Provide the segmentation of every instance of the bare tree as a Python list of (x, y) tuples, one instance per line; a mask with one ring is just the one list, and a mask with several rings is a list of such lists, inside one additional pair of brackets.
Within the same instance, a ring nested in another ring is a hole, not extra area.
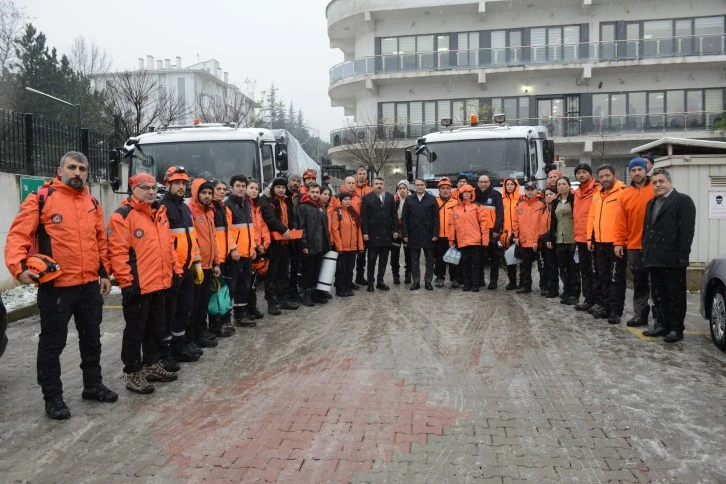
[(376, 176), (382, 171), (386, 164), (393, 160), (402, 152), (405, 133), (401, 126), (386, 123), (385, 120), (375, 121), (369, 116), (364, 116), (361, 120), (363, 124), (352, 122), (348, 122), (345, 128), (335, 135), (339, 138), (334, 141), (334, 146), (340, 146), (344, 158), (352, 164), (365, 167), (374, 172)]
[(196, 101), (199, 118), (202, 122), (209, 123), (219, 122), (224, 123), (231, 122), (240, 127), (250, 127), (258, 125), (264, 117), (264, 111), (260, 102), (254, 101), (255, 89), (255, 80), (246, 79), (244, 89), (230, 83), (224, 98), (208, 93), (205, 85), (202, 86), (201, 92), (197, 94)]
[(24, 28), (24, 21), (26, 17), (24, 9), (19, 9), (12, 0), (0, 0), (0, 75), (3, 75), (11, 69), (16, 53), (14, 44), (16, 39)]
[(88, 42), (82, 35), (75, 38), (70, 50), (69, 61), (72, 69), (85, 77), (107, 74), (109, 72), (112, 62), (111, 57), (104, 48), (103, 50), (94, 42)]
[(160, 87), (155, 77), (145, 70), (119, 72), (107, 77), (104, 91), (105, 105), (109, 114), (118, 119), (122, 130), (127, 137), (135, 136), (148, 131), (150, 127), (159, 124), (172, 122), (190, 113), (190, 109), (186, 104), (185, 100), (177, 95), (174, 90), (170, 90)]

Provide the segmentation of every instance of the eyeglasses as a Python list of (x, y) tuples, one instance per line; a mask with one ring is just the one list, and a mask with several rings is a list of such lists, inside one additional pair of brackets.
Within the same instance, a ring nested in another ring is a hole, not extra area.
[(134, 188), (137, 188), (143, 191), (156, 191), (158, 190), (158, 186), (155, 185), (153, 186), (139, 185)]

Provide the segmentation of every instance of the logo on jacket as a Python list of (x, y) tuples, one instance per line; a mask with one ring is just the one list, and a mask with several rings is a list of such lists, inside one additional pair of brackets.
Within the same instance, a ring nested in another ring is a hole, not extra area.
[(520, 215), (524, 214), (523, 213), (523, 208), (522, 210), (521, 208), (517, 210), (517, 213)]
[(199, 216), (197, 220), (200, 224), (204, 223), (205, 219), (203, 218), (205, 217)]
[(140, 239), (141, 238), (144, 236), (144, 231), (141, 229), (137, 229), (134, 231), (134, 235), (135, 237)]
[(61, 214), (53, 214), (51, 217), (51, 222), (54, 224), (60, 224), (63, 220), (63, 218)]
[(487, 204), (491, 205), (493, 202), (492, 198), (490, 197), (488, 198), (487, 199), (486, 204)]

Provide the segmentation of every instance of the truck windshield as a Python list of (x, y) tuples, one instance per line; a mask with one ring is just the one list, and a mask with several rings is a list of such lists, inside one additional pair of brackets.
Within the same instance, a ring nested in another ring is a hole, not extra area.
[(251, 140), (236, 141), (222, 140), (208, 141), (147, 144), (139, 145), (132, 155), (133, 160), (132, 173), (150, 173), (161, 181), (167, 168), (173, 165), (183, 166), (191, 178), (202, 177), (209, 180), (214, 179), (229, 180), (232, 175), (241, 174), (260, 179), (260, 171), (258, 159), (258, 148), (257, 143)]
[[(506, 177), (517, 178), (520, 183), (524, 182), (526, 168), (528, 159), (527, 154), (527, 142), (525, 138), (489, 139), (465, 140), (427, 143), (427, 149), (418, 156), (417, 176), (429, 180), (438, 179), (444, 176), (454, 179), (461, 174), (467, 175), (470, 181), (476, 181), (480, 175), (488, 175), (492, 183), (498, 187)], [(435, 161), (431, 161), (435, 152)]]

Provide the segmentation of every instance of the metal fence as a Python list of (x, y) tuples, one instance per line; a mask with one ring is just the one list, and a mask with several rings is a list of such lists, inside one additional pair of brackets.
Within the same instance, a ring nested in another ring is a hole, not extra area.
[(80, 149), (89, 159), (89, 181), (99, 181), (106, 178), (108, 141), (102, 134), (86, 129), (77, 130), (76, 127), (44, 119), (42, 117), (27, 113), (23, 114), (0, 109), (0, 171), (34, 176), (55, 177), (60, 158), (68, 151)]

